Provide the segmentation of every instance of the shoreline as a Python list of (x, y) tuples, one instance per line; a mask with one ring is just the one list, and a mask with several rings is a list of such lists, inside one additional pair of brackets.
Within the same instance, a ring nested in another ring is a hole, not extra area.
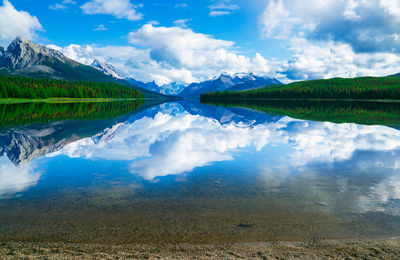
[(307, 242), (265, 242), (214, 244), (210, 245), (204, 244), (166, 244), (162, 245), (154, 244), (132, 244), (120, 245), (98, 244), (84, 244), (64, 242), (0, 242), (0, 255), (2, 259), (57, 259), (61, 258), (66, 259), (174, 259), (369, 259), (373, 258), (388, 259), (396, 259), (400, 258), (400, 239), (365, 239), (343, 240), (314, 240)]

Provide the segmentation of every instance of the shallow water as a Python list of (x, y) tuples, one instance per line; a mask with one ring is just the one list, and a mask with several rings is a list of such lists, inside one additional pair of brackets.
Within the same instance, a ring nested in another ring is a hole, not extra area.
[(174, 243), (178, 242), (207, 243), (243, 241), (304, 240), (327, 238), (391, 237), (400, 235), (400, 131), (394, 127), (348, 123), (339, 124), (295, 119), (282, 115), (272, 115), (247, 109), (210, 106), (188, 101), (166, 103), (126, 113), (115, 118), (76, 119), (21, 125), (2, 127), (0, 134), (0, 240), (61, 241), (115, 243)]

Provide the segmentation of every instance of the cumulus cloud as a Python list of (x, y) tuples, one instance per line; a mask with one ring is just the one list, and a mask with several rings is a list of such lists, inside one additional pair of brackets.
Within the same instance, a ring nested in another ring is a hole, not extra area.
[(400, 45), (400, 29), (398, 25), (400, 21), (400, 4), (395, 1), (377, 0), (370, 1), (356, 0), (301, 1), (277, 0), (270, 0), (259, 20), (262, 33), (265, 37), (282, 40), (294, 55), (286, 61), (282, 61), (279, 70), (288, 80), (304, 80), (321, 78), (369, 76), (384, 76), (397, 73), (400, 69), (399, 59)]
[(28, 12), (16, 10), (12, 4), (7, 0), (3, 0), (3, 4), (0, 8), (0, 43), (4, 44), (8, 42), (18, 36), (30, 39), (35, 38), (37, 31), (42, 30), (42, 26), (36, 16), (31, 16)]
[(258, 54), (252, 59), (238, 54), (231, 50), (234, 42), (215, 39), (208, 35), (197, 33), (189, 29), (177, 27), (154, 27), (153, 25), (147, 24), (138, 30), (129, 34), (128, 39), (131, 44), (142, 47), (149, 48), (151, 58), (159, 63), (178, 69), (189, 70), (195, 80), (203, 80), (220, 73), (224, 71), (229, 72), (247, 72), (251, 71), (264, 74), (270, 72), (269, 63)]
[(283, 38), (287, 38), (295, 36), (300, 36), (313, 40), (341, 42), (349, 44), (357, 53), (384, 52), (400, 52), (400, 29), (398, 25), (400, 21), (400, 5), (397, 1), (377, 0), (368, 1), (360, 0), (330, 0), (326, 1), (300, 0), (270, 0), (259, 22), (266, 37)]
[(150, 23), (129, 34), (128, 39), (133, 46), (108, 46), (102, 47), (94, 45), (72, 45), (62, 48), (52, 45), (48, 46), (59, 50), (69, 57), (88, 65), (95, 59), (102, 59), (114, 65), (122, 75), (131, 77), (146, 82), (155, 80), (159, 84), (167, 84), (173, 82), (188, 84), (193, 82), (206, 80), (222, 73), (252, 72), (256, 74), (266, 75), (272, 72), (270, 63), (259, 54), (251, 58), (242, 55), (233, 50), (234, 42), (215, 39), (211, 36), (195, 32), (188, 28), (174, 27), (158, 27)]
[(109, 14), (121, 19), (124, 18), (132, 21), (141, 20), (143, 16), (141, 13), (137, 12), (137, 6), (133, 5), (130, 0), (93, 0), (88, 2), (81, 6), (82, 11), (86, 14)]
[(294, 52), (293, 56), (288, 60), (281, 63), (278, 70), (290, 80), (303, 80), (324, 78), (341, 77), (376, 76), (384, 76), (397, 73), (400, 69), (400, 56), (394, 53), (385, 52), (381, 53), (356, 53), (349, 44), (333, 42), (335, 41), (319, 42), (312, 41), (302, 38), (293, 38), (289, 40), (291, 45), (290, 49)]
[(129, 34), (128, 39), (131, 44), (143, 47), (151, 47), (151, 57), (157, 61), (170, 63), (172, 65), (178, 67), (182, 67), (186, 66), (190, 68), (198, 68), (204, 65), (207, 60), (209, 53), (225, 49), (230, 47), (235, 43), (228, 41), (214, 39), (210, 36), (194, 32), (190, 29), (186, 29), (178, 27), (155, 27), (151, 24), (147, 24), (138, 30)]

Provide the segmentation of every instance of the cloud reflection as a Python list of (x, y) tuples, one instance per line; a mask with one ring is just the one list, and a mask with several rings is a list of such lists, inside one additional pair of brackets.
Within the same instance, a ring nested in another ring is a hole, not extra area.
[(111, 128), (94, 138), (81, 140), (65, 147), (61, 152), (71, 157), (84, 157), (94, 159), (121, 160), (131, 161), (130, 170), (146, 179), (150, 179), (171, 174), (179, 174), (190, 171), (197, 167), (208, 165), (212, 162), (231, 160), (233, 159), (232, 153), (237, 149), (255, 145), (259, 151), (272, 137), (268, 125), (260, 125), (250, 128), (236, 123), (221, 125), (217, 120), (184, 112), (173, 116), (167, 113), (159, 112), (153, 117), (144, 117), (131, 123), (121, 124), (116, 127)]
[(0, 198), (10, 196), (18, 192), (26, 191), (30, 186), (35, 186), (40, 178), (41, 174), (40, 172), (35, 172), (31, 164), (29, 163), (17, 166), (10, 161), (10, 160), (3, 156), (4, 157), (0, 157)]

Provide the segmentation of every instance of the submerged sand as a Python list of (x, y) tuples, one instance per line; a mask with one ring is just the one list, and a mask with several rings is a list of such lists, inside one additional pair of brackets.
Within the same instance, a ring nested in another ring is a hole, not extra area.
[(241, 243), (206, 245), (183, 244), (153, 245), (113, 245), (91, 244), (65, 243), (42, 243), (38, 242), (34, 243), (24, 242), (0, 242), (0, 259), (7, 259), (124, 259), (400, 259), (400, 239), (392, 240), (349, 240), (345, 241), (331, 240), (320, 240), (305, 242), (276, 242), (254, 243)]

